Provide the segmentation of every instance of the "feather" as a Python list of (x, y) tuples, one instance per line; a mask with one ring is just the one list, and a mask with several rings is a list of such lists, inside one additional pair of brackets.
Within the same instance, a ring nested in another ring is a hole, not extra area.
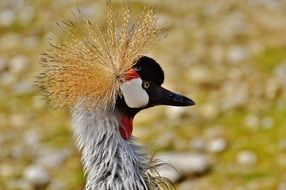
[(86, 107), (103, 111), (105, 110), (114, 109), (115, 103), (119, 93), (119, 85), (124, 82), (124, 76), (132, 67), (137, 59), (143, 54), (147, 53), (156, 41), (157, 37), (160, 33), (160, 26), (157, 25), (157, 17), (151, 8), (144, 10), (142, 15), (132, 31), (129, 28), (130, 11), (126, 0), (124, 2), (123, 13), (119, 23), (117, 23), (111, 3), (107, 0), (107, 26), (105, 31), (100, 29), (98, 25), (92, 23), (81, 14), (75, 15), (75, 19), (69, 20), (65, 19), (58, 23), (62, 33), (58, 36), (59, 40), (53, 44), (43, 53), (39, 62), (43, 68), (43, 72), (38, 77), (38, 84), (43, 91), (48, 102), (55, 108), (66, 108), (71, 109), (79, 102), (83, 102)]

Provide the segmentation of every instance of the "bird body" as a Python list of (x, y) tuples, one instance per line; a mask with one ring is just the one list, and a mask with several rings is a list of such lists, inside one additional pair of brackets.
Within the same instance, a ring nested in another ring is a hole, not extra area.
[(72, 119), (73, 117), (72, 124), (78, 147), (82, 150), (82, 160), (86, 173), (88, 173), (86, 183), (86, 190), (132, 190), (146, 190), (155, 185), (159, 182), (158, 178), (153, 173), (153, 166), (151, 166), (149, 158), (136, 143), (136, 139), (132, 136), (127, 140), (121, 137), (119, 130), (120, 124), (118, 115), (112, 111), (104, 115), (91, 111), (86, 111), (84, 108), (76, 107), (73, 112)]
[(52, 45), (43, 55), (40, 62), (44, 68), (44, 72), (40, 74), (38, 82), (48, 101), (57, 108), (68, 108), (72, 113), (72, 126), (77, 146), (82, 154), (82, 161), (86, 177), (85, 190), (141, 190), (162, 189), (162, 184), (166, 184), (164, 180), (158, 173), (156, 169), (160, 164), (149, 157), (143, 148), (137, 145), (136, 138), (132, 136), (133, 125), (132, 120), (138, 112), (153, 106), (160, 105), (187, 106), (195, 104), (192, 100), (184, 96), (169, 91), (161, 86), (164, 80), (164, 72), (158, 63), (153, 59), (144, 55), (156, 41), (160, 28), (157, 24), (157, 18), (152, 9), (146, 9), (134, 28), (129, 29), (129, 9), (126, 1), (120, 27), (112, 11), (110, 3), (108, 3), (107, 28), (105, 33), (100, 30), (98, 26), (94, 25), (81, 15), (74, 21), (65, 20), (59, 25), (62, 29), (63, 33), (58, 41)]

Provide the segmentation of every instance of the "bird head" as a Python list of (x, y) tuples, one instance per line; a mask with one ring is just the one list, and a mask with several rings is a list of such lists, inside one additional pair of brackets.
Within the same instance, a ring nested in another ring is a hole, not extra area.
[[(98, 25), (89, 21), (85, 16), (80, 13), (73, 19), (63, 19), (63, 21), (58, 23), (62, 32), (58, 37), (41, 56), (40, 62), (43, 67), (43, 71), (38, 77), (38, 85), (43, 92), (48, 102), (55, 108), (60, 108), (72, 110), (82, 109), (86, 111), (95, 113), (99, 117), (108, 115), (114, 111), (119, 113), (121, 126), (120, 129), (121, 136), (125, 139), (130, 139), (132, 132), (132, 121), (135, 115), (141, 110), (158, 105), (186, 106), (195, 105), (192, 100), (184, 96), (172, 92), (162, 87), (161, 86), (164, 80), (164, 72), (158, 63), (153, 59), (142, 55), (147, 54), (151, 47), (157, 44), (161, 31), (161, 27), (157, 22), (158, 18), (155, 14), (152, 8), (144, 10), (142, 15), (135, 25), (129, 23), (130, 12), (129, 7), (125, 2), (122, 18), (118, 19), (110, 4), (108, 3), (106, 30), (102, 32)], [(130, 28), (131, 25), (135, 27)]]
[(120, 87), (121, 93), (118, 97), (116, 106), (120, 113), (121, 117), (121, 126), (120, 131), (121, 135), (125, 140), (131, 137), (133, 127), (132, 122), (135, 115), (140, 111), (147, 108), (159, 105), (184, 106), (190, 106), (196, 103), (192, 100), (184, 96), (170, 91), (166, 89), (161, 86), (164, 81), (164, 73), (162, 69), (158, 63), (154, 59), (144, 56), (143, 56), (138, 59), (134, 65), (126, 74), (124, 83), (122, 83)]

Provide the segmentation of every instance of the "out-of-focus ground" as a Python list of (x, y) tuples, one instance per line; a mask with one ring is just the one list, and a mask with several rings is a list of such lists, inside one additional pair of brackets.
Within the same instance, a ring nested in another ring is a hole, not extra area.
[[(196, 102), (197, 106), (185, 108), (157, 107), (141, 113), (135, 119), (135, 135), (152, 151), (166, 152), (167, 156), (179, 157), (182, 152), (186, 153), (183, 165), (187, 171), (175, 175), (176, 183), (179, 190), (195, 189), (200, 190), (286, 190), (286, 2), (281, 0), (247, 0), (243, 1), (229, 0), (206, 1), (196, 0), (161, 0), (156, 2), (156, 10), (159, 16), (159, 22), (164, 25), (164, 30), (168, 35), (151, 54), (165, 70), (166, 78), (164, 86), (192, 97)], [(79, 156), (74, 146), (70, 126), (70, 115), (61, 111), (51, 111), (43, 101), (37, 89), (33, 86), (36, 74), (40, 72), (40, 67), (37, 62), (40, 55), (47, 45), (49, 36), (56, 30), (56, 21), (69, 15), (71, 10), (78, 8), (92, 20), (98, 20), (99, 25), (103, 23), (106, 8), (105, 1), (56, 0), (52, 1), (17, 0), (0, 0), (0, 190), (24, 190), (39, 189), (47, 183), (47, 190), (69, 190), (82, 189), (84, 181)], [(137, 16), (145, 4), (152, 5), (151, 1), (135, 0), (130, 5), (133, 14)], [(113, 0), (114, 6), (120, 8), (121, 0)]]

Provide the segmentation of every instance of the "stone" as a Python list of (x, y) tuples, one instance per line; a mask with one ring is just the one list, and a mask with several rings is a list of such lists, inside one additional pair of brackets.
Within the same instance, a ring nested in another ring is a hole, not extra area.
[(44, 96), (34, 96), (32, 100), (32, 104), (35, 109), (41, 109), (45, 107), (46, 105), (46, 103), (43, 97)]
[(7, 62), (6, 58), (2, 56), (0, 56), (0, 72), (5, 69)]
[(8, 185), (7, 185), (9, 190), (31, 190), (34, 188), (32, 188), (30, 183), (27, 181), (23, 179), (18, 179), (16, 180), (9, 180)]
[(286, 87), (286, 63), (284, 62), (280, 63), (279, 66), (278, 64), (274, 70), (274, 75), (276, 79), (277, 77), (277, 79), (284, 88)]
[(204, 133), (204, 137), (208, 139), (214, 139), (218, 138), (222, 136), (224, 136), (225, 132), (222, 126), (218, 125), (215, 125), (205, 129)]
[(199, 111), (200, 111), (200, 113), (204, 118), (209, 119), (215, 119), (213, 118), (217, 117), (218, 113), (218, 108), (213, 104), (208, 103), (203, 105), (202, 105)]
[(36, 161), (37, 164), (46, 168), (55, 168), (60, 166), (65, 161), (68, 156), (70, 156), (71, 152), (69, 149), (57, 150), (43, 149), (38, 156), (38, 157)]
[(23, 39), (23, 43), (26, 48), (31, 49), (37, 47), (37, 46), (40, 42), (39, 37), (34, 35), (30, 36), (29, 36)]
[(19, 15), (19, 20), (20, 24), (25, 26), (30, 23), (33, 19), (35, 14), (34, 8), (30, 6), (26, 6), (18, 13)]
[(232, 49), (231, 47), (228, 53), (228, 57), (229, 63), (233, 63), (234, 64), (242, 61), (247, 58), (248, 54), (247, 55), (247, 50), (244, 49), (246, 48), (238, 47), (233, 47)]
[(279, 148), (284, 151), (286, 151), (286, 139), (281, 139), (279, 142)]
[(191, 146), (194, 150), (199, 151), (204, 151), (206, 148), (206, 143), (204, 139), (198, 137), (193, 139), (192, 138), (191, 145)]
[(13, 84), (13, 89), (15, 93), (20, 95), (32, 93), (34, 90), (33, 82), (32, 81), (24, 80), (22, 81), (21, 81), (17, 83), (14, 86)]
[(213, 139), (208, 142), (206, 148), (208, 152), (215, 153), (220, 153), (226, 150), (227, 146), (227, 143), (225, 139), (223, 138), (215, 138), (217, 139)]
[(206, 67), (200, 66), (195, 66), (197, 67), (192, 67), (192, 68), (189, 72), (191, 73), (188, 75), (191, 81), (202, 82), (207, 82), (209, 81), (208, 77), (210, 76), (210, 72)]
[(6, 72), (0, 75), (0, 84), (5, 85), (3, 86), (8, 86), (12, 85), (15, 81), (15, 76), (13, 74)]
[(286, 190), (286, 183), (285, 182), (281, 182), (278, 187), (277, 190)]
[(246, 150), (239, 152), (236, 159), (238, 164), (249, 166), (255, 165), (257, 162), (257, 157), (255, 153), (249, 150)]
[(6, 9), (2, 10), (1, 9), (0, 16), (0, 25), (6, 27), (8, 27), (14, 22), (15, 18), (15, 14), (12, 10)]
[(0, 168), (0, 174), (1, 178), (12, 178), (15, 174), (16, 172), (14, 166), (7, 164), (5, 164), (1, 163)]
[(45, 186), (49, 183), (51, 179), (49, 173), (42, 167), (38, 165), (31, 165), (26, 168), (24, 172), (24, 178), (32, 184), (37, 187)]
[(0, 113), (0, 126), (4, 126), (7, 125), (8, 121), (7, 115), (3, 113)]
[(19, 44), (20, 40), (21, 42), (23, 37), (19, 34), (15, 33), (7, 33), (6, 35), (2, 36), (0, 36), (0, 48), (6, 49), (7, 50), (11, 49), (15, 50), (13, 49), (18, 49), (21, 44)]
[(24, 114), (18, 113), (14, 113), (10, 115), (9, 121), (12, 126), (18, 127), (22, 127), (26, 125), (26, 122), (27, 120)]
[(259, 124), (260, 122), (258, 116), (257, 116), (254, 114), (249, 114), (245, 117), (244, 122), (244, 124), (251, 129), (257, 129), (259, 128)]
[(164, 166), (160, 166), (158, 169), (158, 171), (161, 177), (164, 177), (172, 181), (173, 182), (177, 182), (181, 177), (182, 179), (182, 173), (178, 172), (175, 168), (172, 167), (167, 165), (162, 165)]
[(20, 159), (24, 157), (23, 156), (25, 152), (25, 150), (23, 146), (22, 147), (22, 143), (21, 145), (15, 145), (11, 148), (10, 153), (12, 157), (12, 158), (16, 159)]
[(27, 67), (28, 61), (26, 57), (21, 55), (19, 55), (14, 57), (10, 60), (9, 65), (10, 72), (17, 74), (24, 71), (25, 68)]
[(27, 120), (24, 114), (18, 113), (14, 113), (10, 115), (9, 121), (10, 125), (17, 127), (22, 127), (26, 124), (26, 120)]
[(247, 84), (242, 83), (237, 85), (232, 82), (228, 82), (223, 88), (224, 93), (225, 91), (225, 96), (222, 103), (221, 104), (221, 109), (226, 112), (227, 111), (233, 109), (237, 107), (244, 106), (248, 103), (249, 97), (250, 92), (249, 91)]
[(188, 175), (201, 174), (205, 173), (210, 169), (211, 165), (210, 159), (208, 159), (206, 155), (198, 153), (182, 153), (172, 152), (168, 152), (163, 154), (159, 155), (159, 159), (171, 164), (171, 165), (184, 175)]
[(280, 83), (277, 79), (273, 78), (271, 78), (267, 80), (265, 86), (264, 92), (265, 96), (269, 99), (274, 99), (278, 95), (280, 87), (279, 83)]
[(262, 119), (261, 122), (261, 127), (264, 129), (271, 129), (273, 126), (273, 118), (271, 117), (266, 117)]
[(39, 135), (36, 131), (32, 130), (30, 130), (26, 132), (24, 136), (24, 140), (25, 144), (29, 146), (30, 145), (34, 145), (39, 143)]
[(196, 188), (197, 182), (196, 180), (189, 180), (185, 181), (181, 183), (180, 182), (179, 189), (182, 190), (191, 190)]
[(169, 106), (171, 107), (166, 107), (165, 110), (166, 110), (166, 114), (168, 117), (169, 118), (172, 120), (175, 120), (180, 118), (185, 112), (185, 110), (180, 107), (173, 107)]

